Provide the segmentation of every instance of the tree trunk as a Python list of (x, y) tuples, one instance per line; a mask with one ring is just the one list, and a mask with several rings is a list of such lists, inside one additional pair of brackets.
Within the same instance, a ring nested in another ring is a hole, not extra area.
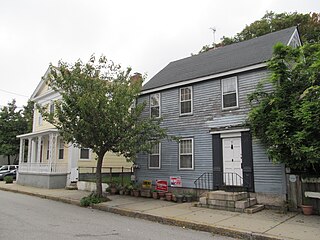
[(96, 189), (97, 189), (96, 193), (98, 197), (102, 197), (102, 177), (101, 172), (103, 160), (104, 154), (98, 154), (98, 157), (96, 171)]
[(8, 165), (12, 165), (11, 164), (10, 161), (11, 163), (10, 159), (10, 155), (7, 155), (8, 163)]

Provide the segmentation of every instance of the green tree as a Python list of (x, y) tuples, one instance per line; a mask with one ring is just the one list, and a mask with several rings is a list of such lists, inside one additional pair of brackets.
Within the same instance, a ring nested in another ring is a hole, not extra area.
[[(265, 15), (261, 19), (254, 22), (247, 26), (239, 33), (232, 37), (223, 36), (220, 43), (214, 45), (217, 47), (221, 47), (235, 43), (240, 42), (264, 35), (273, 32), (277, 31), (294, 26), (298, 26), (301, 37), (303, 43), (313, 43), (320, 42), (320, 13), (316, 13), (304, 14), (295, 12), (291, 13), (286, 13), (286, 12), (277, 14), (271, 11), (269, 12), (267, 11)], [(211, 46), (207, 45), (203, 46), (199, 53), (209, 51), (207, 50), (213, 49), (213, 45)]]
[(101, 169), (104, 157), (106, 152), (111, 151), (123, 155), (129, 161), (134, 161), (138, 152), (151, 150), (152, 144), (167, 136), (165, 130), (160, 127), (160, 120), (140, 117), (146, 104), (137, 104), (133, 109), (132, 105), (140, 94), (142, 83), (142, 78), (133, 78), (130, 73), (132, 69), (122, 70), (120, 66), (108, 60), (103, 56), (98, 59), (98, 61), (93, 55), (88, 62), (84, 64), (80, 59), (74, 64), (70, 64), (60, 61), (57, 67), (51, 66), (51, 72), (49, 84), (53, 89), (61, 94), (61, 100), (56, 103), (56, 110), (54, 114), (50, 114), (43, 109), (41, 110), (46, 120), (59, 129), (63, 138), (78, 147), (89, 148), (97, 155), (96, 182), (98, 196), (102, 196), (101, 173)]
[(253, 134), (263, 142), (267, 149), (268, 156), (276, 162), (284, 163), (289, 167), (296, 170), (312, 170), (319, 173), (320, 159), (320, 143), (319, 139), (320, 133), (320, 43), (316, 44), (308, 44), (302, 47), (295, 49), (278, 43), (274, 48), (274, 55), (269, 64), (269, 68), (271, 71), (270, 81), (274, 90), (271, 92), (266, 92), (261, 84), (258, 88), (249, 98), (252, 105), (252, 109), (249, 114), (249, 121)]
[[(0, 113), (0, 155), (7, 156), (9, 166), (11, 163), (11, 156), (18, 155), (20, 146), (20, 140), (16, 136), (21, 134), (26, 133), (30, 130), (28, 126), (30, 126), (29, 122), (30, 120), (24, 116), (25, 111), (21, 110), (17, 110), (16, 101), (12, 100), (8, 105), (1, 108)], [(32, 123), (32, 117), (31, 118)]]

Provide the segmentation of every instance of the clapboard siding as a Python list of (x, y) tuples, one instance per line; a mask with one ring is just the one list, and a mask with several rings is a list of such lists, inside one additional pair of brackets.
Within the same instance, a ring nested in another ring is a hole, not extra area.
[[(248, 100), (248, 94), (252, 93), (256, 88), (257, 84), (268, 76), (268, 72), (264, 69), (243, 73), (238, 75), (239, 108), (227, 111), (222, 110), (221, 79), (213, 79), (185, 86), (192, 86), (193, 96), (193, 115), (180, 116), (179, 111), (179, 88), (168, 89), (160, 92), (161, 96), (161, 116), (163, 120), (160, 126), (167, 129), (168, 134), (183, 138), (191, 136), (194, 140), (194, 170), (179, 170), (178, 166), (179, 156), (179, 146), (177, 142), (173, 141), (162, 141), (161, 146), (161, 169), (148, 169), (148, 154), (139, 154), (137, 161), (139, 168), (136, 173), (138, 180), (149, 179), (154, 181), (157, 179), (164, 179), (169, 180), (169, 176), (181, 176), (184, 187), (194, 187), (194, 180), (205, 172), (211, 172), (213, 167), (212, 152), (212, 136), (209, 131), (216, 126), (221, 127), (244, 124), (248, 112), (250, 108)], [(253, 145), (254, 177), (256, 191), (277, 193), (283, 193), (283, 179), (282, 166), (271, 164), (265, 154), (264, 150), (258, 142), (254, 140)], [(146, 101), (147, 104), (143, 114), (144, 117), (149, 117), (149, 94), (140, 97), (139, 102)]]
[(255, 191), (258, 192), (270, 193), (281, 194), (286, 193), (286, 190), (284, 176), (284, 166), (281, 164), (276, 164), (271, 161), (268, 157), (266, 153), (265, 149), (262, 145), (257, 139), (253, 139), (253, 159), (254, 171)]

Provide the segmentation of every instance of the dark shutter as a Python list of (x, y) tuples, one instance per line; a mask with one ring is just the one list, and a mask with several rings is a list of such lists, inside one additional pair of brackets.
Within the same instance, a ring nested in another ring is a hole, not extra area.
[(242, 156), (242, 161), (243, 177), (244, 181), (243, 183), (244, 187), (248, 188), (248, 190), (253, 192), (254, 190), (254, 184), (253, 165), (252, 146), (252, 142), (251, 133), (248, 131), (244, 132), (241, 132), (241, 136)]
[(222, 141), (220, 137), (220, 134), (213, 134), (213, 138), (212, 142), (213, 146), (213, 187), (217, 189), (223, 185), (223, 169), (222, 150)]

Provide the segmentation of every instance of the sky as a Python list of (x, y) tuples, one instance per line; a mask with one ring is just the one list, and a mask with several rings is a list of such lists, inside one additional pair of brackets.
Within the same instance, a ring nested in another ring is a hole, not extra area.
[[(297, 12), (301, 13), (320, 12), (320, 5), (319, 0), (228, 0), (221, 1), (215, 0), (163, 0), (159, 1), (143, 0), (41, 0), (0, 0), (0, 108), (16, 98), (18, 108), (25, 105), (40, 81), (50, 63), (56, 65), (60, 59), (71, 64), (80, 59), (86, 62), (92, 54), (99, 56), (103, 54), (109, 59), (121, 65), (125, 68), (130, 66), (136, 72), (147, 74), (147, 81), (170, 62), (187, 57), (194, 53), (198, 53), (202, 46), (218, 42), (224, 36), (230, 37), (241, 31), (245, 26), (262, 18), (266, 11), (283, 12)], [(210, 28), (216, 28), (215, 38)]]

